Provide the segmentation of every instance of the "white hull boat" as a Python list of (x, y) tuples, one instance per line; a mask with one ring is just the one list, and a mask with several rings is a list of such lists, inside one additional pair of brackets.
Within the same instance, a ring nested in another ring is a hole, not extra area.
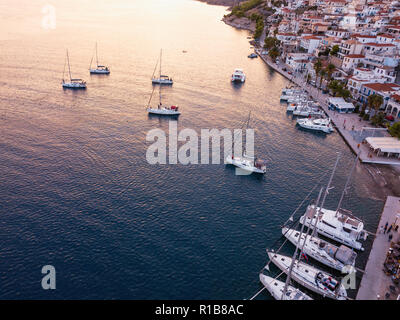
[(293, 229), (283, 228), (282, 233), (295, 247), (298, 243), (302, 246), (304, 254), (329, 267), (344, 273), (356, 272), (354, 267), (357, 254), (351, 249), (343, 245), (339, 247), (336, 246), (316, 237), (309, 235), (302, 234), (299, 243), (299, 238), (300, 232)]
[(367, 234), (364, 230), (364, 223), (349, 213), (341, 212), (345, 210), (342, 209), (337, 212), (323, 208), (317, 208), (317, 213), (316, 214), (314, 205), (309, 205), (305, 214), (300, 219), (300, 223), (305, 224), (305, 226), (312, 228), (316, 225), (317, 233), (343, 244), (358, 250), (364, 250), (360, 241), (361, 239), (366, 240)]
[(92, 67), (93, 55), (92, 57), (89, 68), (90, 74), (110, 74), (110, 70), (107, 66), (101, 65), (99, 63), (98, 58), (97, 45), (97, 41), (95, 47), (96, 64), (96, 68), (92, 68), (91, 65)]
[[(86, 83), (84, 80), (80, 79), (73, 79), (71, 73), (68, 50), (66, 52), (66, 62), (64, 65), (63, 76), (62, 83), (62, 87), (66, 89), (86, 89)], [(69, 82), (64, 79), (65, 69), (66, 63), (68, 63), (69, 81)]]
[(330, 121), (330, 119), (324, 119), (320, 118), (318, 119), (308, 118), (306, 119), (297, 119), (297, 124), (302, 128), (316, 131), (320, 131), (326, 133), (330, 133), (334, 131), (334, 130)]
[[(291, 273), (291, 279), (292, 279), (304, 287), (316, 293), (328, 298), (340, 300), (345, 300), (347, 297), (347, 292), (343, 285), (331, 275), (305, 263), (295, 260)], [(292, 258), (269, 251), (267, 251), (270, 260), (282, 271), (288, 274), (292, 262)]]
[(285, 288), (285, 283), (265, 275), (261, 273), (259, 277), (261, 282), (264, 286), (276, 300), (313, 300), (313, 299), (298, 289), (290, 285), (287, 288), (285, 295), (283, 297), (284, 286)]
[(226, 164), (234, 165), (235, 166), (246, 171), (253, 173), (257, 173), (262, 174), (266, 173), (266, 167), (264, 164), (258, 166), (256, 162), (255, 164), (254, 158), (250, 158), (245, 155), (244, 157), (229, 157), (229, 155), (226, 159)]
[(154, 70), (152, 78), (152, 84), (167, 85), (172, 85), (173, 83), (173, 79), (166, 75), (163, 75), (162, 72), (161, 68), (162, 64), (162, 50), (160, 50), (160, 56), (159, 61), (160, 65), (159, 72), (159, 76), (157, 77), (154, 76), (154, 74), (156, 70), (158, 62), (158, 60)]
[(293, 115), (298, 116), (308, 117), (311, 116), (322, 116), (324, 115), (323, 111), (313, 108), (306, 106), (297, 106), (293, 111)]
[(244, 73), (241, 69), (235, 69), (235, 70), (231, 77), (231, 81), (233, 82), (237, 82), (244, 83), (246, 78), (245, 74)]
[(178, 108), (179, 107), (173, 106), (169, 107), (151, 108), (147, 108), (147, 112), (151, 114), (163, 115), (170, 116), (175, 116), (180, 115), (180, 111), (179, 113)]

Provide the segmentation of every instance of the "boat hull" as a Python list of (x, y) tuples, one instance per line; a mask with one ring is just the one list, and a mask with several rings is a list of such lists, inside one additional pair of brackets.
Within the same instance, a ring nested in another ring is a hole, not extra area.
[(260, 169), (250, 164), (250, 161), (241, 159), (242, 158), (235, 158), (227, 157), (226, 160), (226, 164), (232, 165), (246, 171), (251, 173), (264, 174), (266, 173), (266, 169)]
[(63, 83), (62, 86), (63, 88), (70, 89), (86, 89), (86, 84), (82, 84), (68, 83)]
[(283, 296), (284, 286), (285, 288), (285, 283), (260, 273), (259, 277), (261, 282), (264, 286), (276, 300), (314, 300), (304, 293), (290, 285), (287, 288), (286, 295)]
[(162, 115), (167, 116), (177, 116), (181, 114), (179, 111), (170, 110), (166, 109), (157, 109), (147, 108), (147, 112), (150, 114)]
[(298, 120), (297, 119), (297, 124), (302, 128), (309, 130), (321, 132), (326, 133), (328, 134), (333, 132), (333, 130), (332, 128), (317, 126), (319, 125), (308, 124), (307, 122), (303, 121), (301, 121), (302, 119)]
[(102, 70), (94, 69), (90, 69), (90, 74), (110, 74), (110, 70)]
[(152, 83), (155, 84), (168, 85), (172, 85), (173, 83), (173, 81), (172, 80), (156, 79), (152, 79)]
[[(304, 287), (316, 293), (328, 298), (340, 300), (345, 300), (347, 296), (346, 290), (340, 282), (339, 294), (337, 294), (324, 288), (314, 280), (319, 272), (327, 278), (333, 279), (333, 277), (328, 274), (302, 262), (296, 261), (292, 270), (291, 277), (292, 279)], [(271, 261), (282, 271), (287, 274), (288, 274), (292, 258), (272, 252), (268, 251), (268, 256)]]

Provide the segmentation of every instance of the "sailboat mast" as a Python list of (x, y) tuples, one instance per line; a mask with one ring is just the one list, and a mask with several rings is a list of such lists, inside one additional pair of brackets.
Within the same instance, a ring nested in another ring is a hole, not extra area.
[(68, 50), (67, 48), (67, 53), (68, 67), (69, 71), (70, 81), (72, 81), (71, 70), (70, 71), (70, 66), (69, 57)]
[[(300, 233), (298, 240), (296, 244), (296, 248), (294, 253), (292, 257), (292, 261), (290, 266), (289, 269), (282, 294), (281, 299), (282, 300), (285, 295), (290, 282), (291, 274), (293, 269), (300, 243), (301, 237), (303, 233), (305, 224), (302, 224), (301, 230)], [(321, 187), (318, 198), (317, 203), (318, 204), (320, 198), (323, 190)]]
[(97, 68), (99, 64), (98, 61), (98, 54), (97, 45), (97, 41), (95, 46), (96, 56), (96, 64)]
[(312, 233), (312, 236), (315, 236), (317, 228), (316, 227), (319, 213), (323, 207), (327, 196), (329, 192), (330, 186), (339, 161), (341, 156), (341, 153), (337, 153), (337, 158), (333, 169), (331, 175), (324, 193), (324, 197), (323, 198), (320, 206), (318, 210), (318, 206), (316, 204), (317, 211), (315, 217), (315, 226)]
[(160, 80), (161, 78), (162, 72), (161, 68), (162, 62), (162, 49), (160, 49)]
[(336, 216), (340, 209), (344, 196), (347, 192), (348, 186), (349, 183), (355, 168), (355, 167), (360, 155), (360, 153), (358, 153), (356, 159), (355, 159), (348, 177), (344, 188), (342, 192), (341, 197), (338, 204), (335, 215)]
[(161, 99), (162, 99), (161, 90), (162, 85), (160, 83), (159, 88), (159, 104), (158, 106), (159, 110), (162, 104)]

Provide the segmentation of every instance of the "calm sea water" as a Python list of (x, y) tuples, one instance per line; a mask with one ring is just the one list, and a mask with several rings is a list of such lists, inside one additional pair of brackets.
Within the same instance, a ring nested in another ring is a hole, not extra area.
[[(280, 226), (325, 172), (331, 170), (338, 150), (343, 154), (326, 207), (335, 208), (354, 157), (337, 133), (325, 136), (299, 130), (279, 101), (280, 91), (288, 82), (258, 59), (251, 60), (246, 57), (251, 52), (246, 31), (238, 31), (220, 22), (226, 9), (189, 0), (42, 1), (22, 0), (0, 0), (0, 173), (0, 298), (59, 299), (63, 298), (84, 299), (247, 299), (260, 288), (257, 274), (267, 261), (265, 250), (281, 237)], [(183, 112), (178, 121), (178, 129), (234, 128), (252, 112), (252, 126), (256, 131), (256, 153), (268, 161), (268, 172), (264, 177), (236, 176), (233, 169), (222, 165), (149, 165), (146, 161), (146, 133), (153, 128), (168, 129), (168, 120), (147, 115), (145, 107), (152, 89), (150, 79), (161, 47), (163, 50), (163, 70), (175, 79), (174, 86), (163, 90), (164, 103), (178, 104)], [(343, 206), (365, 219), (367, 230), (375, 230), (383, 202), (373, 200), (365, 191), (363, 177), (357, 172)], [(63, 91), (60, 84), (64, 65), (66, 48), (69, 48), (72, 76), (87, 80), (88, 90), (79, 92)], [(112, 71), (110, 76), (90, 76), (87, 69), (97, 40), (100, 62), (109, 65)], [(49, 292), (41, 289), (41, 267), (48, 264), (54, 265), (57, 272), (57, 289)], [(56, 29), (42, 29), (42, 7), (50, 3), (56, 8)], [(247, 75), (246, 83), (238, 87), (230, 85), (230, 75), (237, 66), (243, 68)], [(364, 252), (358, 262), (361, 267), (368, 256)], [(270, 299), (265, 292), (259, 299)], [(285, 251), (292, 252), (289, 244)]]

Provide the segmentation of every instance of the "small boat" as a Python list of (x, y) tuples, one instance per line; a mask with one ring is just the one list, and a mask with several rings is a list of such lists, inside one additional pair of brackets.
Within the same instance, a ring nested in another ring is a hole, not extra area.
[(307, 118), (305, 119), (297, 119), (297, 123), (300, 127), (311, 130), (324, 132), (325, 133), (330, 133), (334, 131), (331, 123), (329, 117), (328, 119), (320, 118), (317, 119), (313, 118)]
[(285, 283), (281, 281), (265, 275), (261, 273), (259, 276), (261, 282), (264, 286), (276, 300), (313, 300), (313, 299), (298, 289), (290, 285), (288, 286), (285, 294), (283, 295)]
[(241, 82), (241, 83), (245, 82), (246, 77), (243, 71), (244, 70), (239, 69), (235, 69), (235, 70), (231, 77), (231, 81), (234, 82)]
[[(291, 278), (304, 287), (316, 293), (328, 298), (340, 300), (345, 300), (347, 297), (347, 293), (345, 288), (340, 281), (336, 279), (331, 275), (305, 263), (295, 259), (291, 274)], [(271, 261), (282, 271), (287, 274), (289, 272), (292, 261), (291, 257), (286, 256), (267, 250), (268, 256)]]
[(226, 159), (226, 163), (237, 167), (249, 172), (262, 174), (266, 173), (266, 165), (265, 161), (260, 160), (256, 159), (253, 157), (247, 156), (244, 152), (243, 156), (239, 157), (233, 157), (235, 156), (229, 157), (229, 155)]
[(321, 110), (317, 108), (310, 107), (305, 105), (297, 105), (293, 111), (293, 115), (298, 116), (308, 117), (311, 116), (324, 116), (324, 112)]
[(102, 65), (99, 64), (98, 60), (97, 43), (97, 41), (95, 47), (96, 64), (96, 68), (92, 68), (93, 55), (92, 57), (89, 68), (90, 74), (110, 74), (110, 70), (109, 67)]
[(252, 54), (248, 55), (248, 58), (253, 58), (251, 59), (256, 58), (259, 56), (255, 53), (250, 53)]
[(327, 237), (340, 243), (342, 243), (350, 247), (363, 251), (362, 243), (358, 240), (366, 240), (367, 234), (364, 230), (364, 225), (362, 221), (351, 214), (351, 212), (343, 209), (339, 209), (335, 211), (319, 207), (315, 208), (315, 205), (309, 205), (304, 215), (300, 219), (300, 223), (313, 229), (315, 225), (317, 229), (317, 233)]
[(151, 101), (155, 88), (156, 87), (154, 87), (147, 106), (146, 109), (149, 114), (163, 115), (166, 116), (178, 116), (181, 114), (178, 107), (174, 105), (170, 106), (164, 106), (162, 103), (161, 86), (159, 86), (159, 104), (158, 102), (157, 108), (151, 108), (150, 105)]
[[(225, 159), (225, 163), (229, 165), (232, 165), (245, 171), (252, 173), (257, 173), (262, 174), (266, 173), (266, 163), (264, 160), (255, 158), (256, 157), (246, 155), (246, 154), (243, 150), (243, 155), (239, 156), (234, 156), (233, 154)], [(246, 128), (248, 128), (251, 114), (251, 112), (249, 112), (249, 116), (246, 124)], [(234, 147), (235, 141), (237, 139), (233, 139), (232, 148), (232, 154), (234, 151)]]
[(62, 86), (63, 88), (72, 89), (86, 89), (86, 83), (84, 80), (80, 79), (76, 79), (72, 78), (71, 74), (71, 70), (70, 66), (68, 50), (66, 52), (66, 59), (68, 64), (69, 78), (69, 82), (67, 82), (64, 78), (65, 70), (65, 66), (66, 62), (64, 65), (63, 77), (62, 82)]
[(168, 85), (172, 85), (173, 83), (173, 79), (166, 75), (163, 75), (161, 70), (162, 60), (162, 50), (160, 50), (160, 56), (159, 61), (160, 65), (159, 72), (159, 76), (157, 77), (154, 76), (154, 74), (156, 70), (158, 62), (157, 60), (156, 66), (154, 70), (152, 78), (152, 82), (153, 84)]
[[(315, 260), (327, 266), (344, 273), (349, 273), (355, 271), (354, 266), (357, 255), (358, 254), (351, 249), (343, 245), (339, 247), (336, 246), (316, 237), (302, 233), (300, 239), (300, 244), (302, 246), (302, 252)], [(292, 244), (297, 245), (299, 238), (300, 232), (296, 230), (284, 227), (282, 229), (282, 233)]]

